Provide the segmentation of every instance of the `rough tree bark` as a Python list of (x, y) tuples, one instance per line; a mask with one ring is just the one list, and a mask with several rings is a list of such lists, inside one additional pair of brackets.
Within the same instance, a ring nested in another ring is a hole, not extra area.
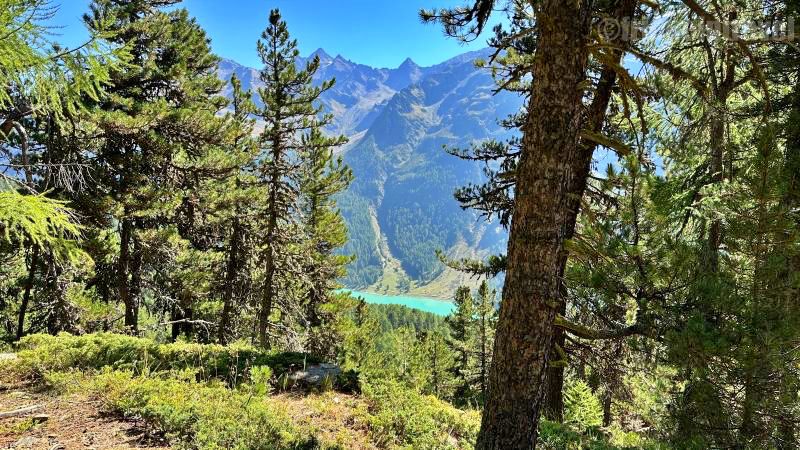
[(482, 450), (535, 449), (537, 429), (554, 330), (553, 323), (561, 301), (559, 273), (568, 228), (568, 203), (572, 174), (576, 169), (582, 110), (583, 83), (586, 79), (591, 2), (544, 0), (536, 4), (538, 43), (533, 71), (534, 80), (527, 122), (524, 127), (523, 149), (517, 173), (514, 211), (508, 249), (508, 264), (494, 351), (494, 361), (490, 370), (488, 396), (476, 448)]
[[(591, 140), (581, 139), (576, 163), (574, 164), (570, 182), (571, 190), (568, 200), (568, 211), (566, 239), (572, 239), (575, 234), (577, 220), (591, 170), (592, 157), (599, 144)], [(602, 67), (592, 101), (587, 110), (583, 128), (591, 130), (593, 133), (600, 134), (606, 121), (607, 112), (618, 77), (616, 68), (606, 64)], [(545, 396), (543, 414), (550, 421), (563, 422), (563, 402), (564, 366), (549, 367), (546, 379)], [(632, 24), (637, 3), (635, 0), (620, 0), (614, 5), (612, 15), (621, 26)], [(566, 314), (566, 305), (567, 287), (564, 280), (569, 255), (564, 251), (559, 262), (561, 302), (559, 306), (559, 314)], [(610, 42), (621, 48), (625, 47), (632, 36), (633, 30), (620, 28), (621, 32), (611, 38)], [(554, 330), (554, 344), (564, 348), (567, 333), (561, 328)], [(614, 65), (620, 66), (624, 51), (618, 50), (613, 52), (612, 58)]]

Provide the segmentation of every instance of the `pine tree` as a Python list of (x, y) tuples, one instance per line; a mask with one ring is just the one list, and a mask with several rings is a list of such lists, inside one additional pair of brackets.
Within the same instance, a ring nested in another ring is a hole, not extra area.
[[(568, 4), (564, 2), (514, 3), (508, 9), (512, 27), (510, 31), (498, 26), (494, 47), (511, 55), (499, 71), (504, 74), (502, 86), (525, 91), (531, 100), (518, 121), (523, 137), (510, 145), (489, 145), (474, 154), (476, 160), (502, 160), (499, 172), (490, 171), (489, 184), (458, 192), (462, 200), (505, 221), (511, 216), (508, 255), (495, 258), (488, 264), (463, 263), (466, 268), (489, 274), (506, 271), (494, 356), (498, 362), (490, 372), (490, 389), (477, 448), (535, 448), (539, 416), (546, 399), (539, 384), (555, 378), (557, 398), (546, 402), (560, 404), (560, 387), (563, 381), (563, 371), (551, 370), (549, 362), (563, 345), (564, 335), (554, 324), (556, 316), (566, 311), (565, 288), (562, 281), (569, 255), (564, 245), (574, 234), (581, 202), (589, 179), (592, 157), (599, 144), (615, 147), (602, 133), (608, 108), (617, 79), (624, 48), (629, 44), (621, 33), (613, 39), (615, 49), (597, 56), (600, 65), (588, 107), (584, 107), (582, 87), (597, 67), (590, 64), (591, 18), (597, 15), (611, 17), (621, 23), (632, 23), (637, 9), (635, 1)], [(442, 22), (447, 34), (462, 39), (474, 39), (483, 29), (497, 2), (490, 0), (477, 0), (469, 6), (422, 13), (424, 19)], [(535, 82), (525, 83), (530, 74)]]
[(449, 346), (455, 357), (452, 371), (456, 381), (454, 399), (465, 404), (482, 404), (488, 387), (488, 376), (491, 363), (497, 316), (497, 311), (494, 299), (495, 294), (489, 287), (488, 281), (484, 280), (474, 296), (467, 287), (460, 287), (456, 292), (454, 302), (457, 308), (446, 320), (450, 330)]
[(352, 324), (348, 323), (342, 334), (345, 338), (343, 359), (342, 364), (345, 369), (352, 370), (357, 370), (363, 373), (367, 373), (368, 369), (375, 366), (376, 350), (376, 340), (380, 332), (379, 324), (370, 316), (368, 306), (364, 300), (358, 300), (354, 310)]
[(230, 230), (227, 240), (226, 257), (223, 286), (221, 287), (223, 304), (217, 332), (217, 340), (222, 344), (226, 343), (227, 337), (232, 331), (230, 325), (233, 311), (238, 301), (239, 306), (244, 306), (244, 291), (242, 287), (242, 278), (245, 274), (249, 257), (246, 243), (248, 236), (253, 234), (252, 225), (254, 218), (248, 216), (247, 212), (258, 192), (255, 181), (250, 174), (255, 164), (254, 158), (257, 153), (254, 140), (250, 138), (252, 132), (253, 124), (249, 116), (255, 109), (250, 91), (244, 91), (238, 78), (234, 74), (230, 81), (233, 90), (231, 103), (233, 120), (243, 125), (240, 134), (235, 137), (232, 147), (233, 152), (237, 159), (233, 161), (237, 164), (233, 176), (229, 177), (217, 190), (220, 195), (216, 206), (225, 211), (223, 222)]
[(497, 319), (497, 308), (495, 302), (495, 292), (490, 289), (488, 282), (485, 279), (481, 284), (475, 297), (476, 333), (477, 337), (476, 350), (476, 356), (478, 363), (479, 371), (478, 382), (481, 404), (485, 400), (488, 386), (488, 376), (491, 365), (492, 354), (492, 350), (494, 346), (494, 337)]
[[(277, 297), (284, 300), (282, 307), (284, 314), (297, 309), (297, 304), (289, 304), (292, 297), (291, 284), (302, 277), (302, 265), (298, 251), (304, 231), (301, 226), (299, 197), (303, 163), (310, 149), (318, 148), (318, 152), (325, 152), (344, 141), (340, 138), (326, 138), (319, 132), (330, 120), (330, 116), (322, 115), (318, 101), (321, 94), (333, 86), (333, 80), (314, 86), (313, 77), (319, 66), (319, 58), (315, 57), (303, 68), (297, 68), (299, 53), (296, 41), (291, 39), (287, 27), (278, 10), (271, 10), (269, 23), (257, 45), (258, 53), (264, 65), (259, 76), (264, 85), (257, 91), (264, 105), (254, 113), (266, 123), (260, 140), (262, 152), (258, 169), (260, 179), (268, 190), (263, 241), (263, 294), (259, 305), (258, 340), (261, 346), (268, 347), (270, 318)], [(329, 201), (320, 196), (320, 206)], [(322, 158), (325, 154), (318, 154), (316, 158)], [(322, 214), (321, 209), (314, 214)]]
[(450, 329), (450, 338), (448, 342), (454, 354), (453, 374), (456, 382), (454, 393), (454, 398), (463, 402), (468, 403), (474, 397), (470, 380), (474, 367), (474, 361), (475, 319), (474, 303), (469, 287), (462, 286), (457, 289), (454, 296), (455, 309), (452, 314), (447, 317), (446, 321)]
[(352, 180), (352, 173), (343, 163), (341, 157), (334, 157), (333, 148), (346, 142), (344, 137), (333, 138), (324, 136), (319, 128), (315, 127), (303, 138), (302, 147), (305, 152), (300, 189), (302, 196), (307, 253), (306, 272), (309, 286), (306, 301), (305, 313), (310, 327), (310, 346), (318, 354), (330, 354), (324, 349), (335, 343), (326, 342), (320, 328), (332, 318), (323, 316), (322, 306), (328, 302), (330, 293), (336, 286), (337, 280), (345, 275), (345, 267), (353, 258), (333, 253), (346, 243), (348, 238), (346, 225), (336, 206), (333, 197), (347, 188)]
[(452, 352), (446, 337), (439, 329), (425, 333), (422, 337), (422, 344), (428, 357), (430, 376), (428, 382), (427, 392), (443, 399), (450, 398), (452, 394), (452, 369), (454, 361)]
[[(230, 136), (224, 120), (216, 116), (226, 101), (217, 95), (222, 85), (213, 72), (219, 59), (211, 53), (206, 35), (184, 9), (163, 9), (176, 4), (176, 0), (151, 0), (118, 2), (111, 0), (97, 0), (91, 6), (92, 13), (84, 17), (90, 28), (101, 20), (110, 21), (115, 35), (108, 40), (111, 44), (131, 47), (131, 65), (111, 73), (108, 99), (93, 104), (93, 120), (102, 136), (96, 152), (94, 177), (101, 183), (93, 193), (98, 197), (109, 196), (114, 205), (111, 211), (85, 211), (100, 221), (119, 224), (119, 254), (116, 265), (118, 298), (125, 306), (125, 326), (134, 333), (137, 329), (139, 309), (149, 262), (159, 265), (158, 245), (168, 242), (178, 220), (174, 213), (176, 206), (185, 200), (177, 186), (186, 185), (187, 170), (182, 170), (180, 161), (201, 157), (211, 145), (223, 144)], [(170, 295), (182, 295), (181, 281), (176, 279)], [(154, 239), (152, 245), (145, 245), (145, 239)]]

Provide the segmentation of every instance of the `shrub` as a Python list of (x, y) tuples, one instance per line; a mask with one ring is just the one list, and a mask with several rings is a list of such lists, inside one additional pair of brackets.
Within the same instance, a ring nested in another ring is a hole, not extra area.
[(310, 449), (320, 447), (311, 430), (296, 426), (286, 412), (274, 406), (266, 398), (254, 398), (244, 392), (228, 389), (219, 382), (203, 383), (195, 381), (193, 376), (180, 376), (176, 378), (135, 376), (129, 371), (106, 371), (85, 382), (82, 388), (101, 400), (106, 410), (145, 421), (149, 428), (163, 434), (176, 445), (183, 448), (214, 449)]
[(572, 424), (583, 430), (592, 427), (596, 427), (602, 424), (603, 413), (601, 403), (593, 393), (588, 385), (583, 380), (576, 380), (568, 384), (564, 392), (564, 418), (566, 423)]
[(256, 366), (251, 368), (250, 373), (250, 378), (254, 393), (258, 395), (264, 395), (268, 394), (272, 375), (272, 369), (267, 366)]
[(301, 367), (318, 361), (307, 355), (299, 353), (271, 353), (261, 351), (249, 345), (237, 344), (226, 346), (211, 344), (182, 343), (158, 344), (151, 340), (116, 334), (101, 333), (76, 336), (63, 333), (56, 336), (44, 335), (33, 335), (23, 338), (19, 344), (19, 357), (14, 366), (21, 376), (41, 377), (46, 371), (62, 371), (71, 369), (96, 370), (106, 367), (133, 371), (139, 373), (181, 370), (189, 368), (196, 368), (199, 380), (222, 379), (233, 385), (242, 381), (248, 374), (250, 368), (256, 366), (268, 366), (277, 374), (283, 373), (293, 367)]
[(460, 410), (433, 396), (420, 394), (404, 387), (396, 381), (387, 381), (379, 382), (373, 381), (361, 387), (369, 405), (365, 418), (370, 427), (372, 438), (380, 448), (391, 447), (395, 445), (417, 449), (471, 449), (475, 441), (480, 422), (479, 412)]
[(341, 372), (338, 376), (335, 383), (337, 390), (347, 393), (361, 393), (361, 384), (358, 372), (351, 369)]

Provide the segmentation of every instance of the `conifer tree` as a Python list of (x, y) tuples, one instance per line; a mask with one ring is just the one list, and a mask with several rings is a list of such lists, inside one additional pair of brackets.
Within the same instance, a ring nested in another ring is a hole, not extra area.
[(352, 323), (344, 333), (345, 339), (343, 362), (343, 367), (346, 369), (358, 370), (364, 372), (373, 365), (376, 351), (376, 339), (380, 330), (379, 324), (370, 316), (368, 306), (364, 300), (359, 300), (354, 309), (354, 315)]
[[(299, 250), (302, 240), (303, 230), (299, 200), (304, 163), (310, 149), (318, 151), (317, 160), (325, 157), (324, 153), (344, 141), (340, 138), (325, 138), (320, 131), (330, 120), (329, 116), (323, 115), (318, 101), (321, 94), (333, 86), (333, 79), (314, 86), (313, 77), (319, 67), (319, 58), (315, 57), (302, 68), (297, 67), (299, 52), (296, 41), (291, 39), (287, 27), (278, 10), (271, 10), (268, 24), (256, 46), (264, 66), (260, 72), (260, 79), (265, 85), (257, 90), (264, 105), (254, 113), (266, 123), (260, 139), (261, 151), (258, 173), (261, 181), (268, 190), (263, 239), (263, 289), (259, 309), (257, 338), (262, 347), (269, 346), (270, 317), (278, 297), (284, 301), (282, 308), (284, 313), (299, 309), (297, 304), (292, 304), (291, 284), (302, 278), (302, 257)], [(314, 220), (330, 220), (322, 217), (330, 197), (318, 196)]]
[(476, 355), (479, 370), (478, 377), (478, 383), (481, 403), (484, 401), (488, 386), (488, 379), (489, 369), (491, 365), (492, 352), (497, 318), (497, 308), (495, 302), (495, 292), (490, 289), (488, 282), (485, 279), (481, 284), (475, 297), (476, 325), (476, 334), (477, 340), (476, 347)]
[[(114, 204), (112, 211), (85, 211), (99, 221), (119, 224), (119, 252), (116, 265), (118, 298), (125, 306), (124, 325), (133, 332), (137, 330), (139, 308), (150, 258), (159, 258), (159, 253), (145, 254), (170, 238), (158, 232), (174, 233), (175, 208), (182, 200), (178, 187), (186, 174), (175, 161), (200, 157), (209, 146), (223, 143), (230, 136), (224, 122), (216, 113), (227, 103), (218, 94), (222, 85), (213, 72), (219, 59), (211, 53), (207, 36), (184, 9), (164, 9), (177, 4), (178, 0), (152, 0), (130, 1), (96, 0), (84, 19), (90, 27), (104, 19), (110, 21), (114, 32), (111, 43), (131, 47), (131, 65), (111, 73), (108, 99), (94, 103), (93, 120), (102, 136), (93, 165), (96, 171), (93, 177), (101, 183), (93, 193), (99, 197), (108, 195)], [(144, 239), (157, 239), (152, 245), (145, 245)]]
[(453, 374), (456, 382), (454, 397), (468, 402), (472, 395), (470, 380), (473, 366), (473, 344), (475, 336), (475, 325), (474, 320), (475, 316), (473, 299), (469, 287), (462, 286), (457, 289), (454, 296), (455, 311), (445, 319), (450, 329), (450, 335), (449, 344), (454, 354)]
[(450, 398), (452, 394), (452, 377), (453, 353), (444, 334), (440, 329), (425, 333), (422, 337), (422, 344), (428, 357), (429, 365), (430, 377), (428, 381), (428, 392), (440, 398)]
[(0, 68), (0, 204), (0, 232), (9, 245), (21, 247), (26, 254), (27, 272), (22, 281), (22, 292), (17, 313), (15, 338), (19, 339), (25, 332), (26, 318), (38, 279), (43, 282), (43, 255), (48, 256), (51, 264), (57, 261), (69, 265), (74, 262), (64, 257), (76, 250), (74, 238), (78, 235), (78, 225), (70, 208), (51, 193), (47, 196), (38, 194), (56, 178), (60, 178), (59, 188), (74, 182), (74, 166), (57, 164), (44, 154), (53, 151), (42, 144), (48, 141), (47, 131), (68, 126), (81, 111), (81, 99), (85, 97), (100, 98), (109, 79), (109, 70), (119, 66), (125, 55), (124, 49), (103, 46), (102, 38), (110, 35), (106, 22), (95, 22), (86, 42), (74, 49), (64, 48), (52, 40), (49, 22), (55, 16), (56, 8), (46, 0), (4, 0), (0, 5)]
[(482, 404), (488, 385), (488, 375), (491, 365), (492, 351), (497, 315), (497, 308), (494, 300), (495, 294), (489, 287), (488, 281), (484, 280), (474, 296), (467, 287), (460, 287), (456, 292), (455, 299), (456, 309), (446, 320), (450, 330), (449, 345), (455, 356), (453, 371), (456, 381), (454, 396), (457, 401), (469, 404)]
[(333, 197), (347, 188), (352, 179), (352, 173), (343, 163), (341, 157), (334, 157), (333, 148), (347, 141), (344, 137), (327, 137), (323, 135), (320, 128), (314, 127), (304, 138), (302, 144), (305, 155), (302, 171), (301, 188), (307, 252), (306, 269), (308, 284), (305, 312), (311, 331), (311, 341), (310, 346), (322, 354), (328, 353), (322, 349), (334, 343), (326, 341), (319, 333), (319, 329), (325, 321), (321, 308), (328, 300), (330, 293), (336, 286), (336, 280), (345, 275), (345, 267), (353, 258), (333, 253), (347, 242), (347, 228), (341, 215), (337, 209)]
[(242, 278), (246, 276), (247, 262), (250, 256), (246, 243), (248, 236), (254, 234), (252, 228), (253, 217), (248, 217), (247, 211), (253, 211), (248, 207), (259, 193), (251, 174), (255, 164), (254, 157), (257, 153), (254, 148), (255, 141), (249, 137), (252, 132), (253, 124), (249, 116), (256, 109), (252, 101), (252, 92), (243, 90), (240, 79), (233, 74), (230, 81), (232, 89), (231, 107), (234, 121), (243, 124), (240, 134), (235, 137), (231, 147), (237, 158), (233, 162), (237, 163), (233, 176), (227, 178), (221, 187), (218, 206), (225, 211), (223, 222), (230, 230), (227, 239), (226, 258), (222, 291), (222, 300), (223, 304), (217, 332), (217, 340), (222, 344), (226, 343), (227, 337), (231, 332), (230, 326), (233, 312), (237, 302), (243, 307), (245, 295), (242, 288)]

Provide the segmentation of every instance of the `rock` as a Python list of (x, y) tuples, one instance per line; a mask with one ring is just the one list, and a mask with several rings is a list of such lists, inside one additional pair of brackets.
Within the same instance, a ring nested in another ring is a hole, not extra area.
[(296, 371), (290, 374), (289, 378), (294, 384), (299, 383), (304, 383), (308, 385), (315, 386), (321, 384), (325, 378), (329, 378), (334, 381), (342, 371), (338, 365), (324, 363), (322, 364), (309, 366), (303, 371)]
[(34, 423), (37, 424), (45, 422), (49, 420), (49, 415), (45, 414), (36, 414), (31, 418)]
[(19, 439), (14, 445), (13, 448), (20, 449), (32, 449), (36, 447), (40, 439), (30, 436)]

